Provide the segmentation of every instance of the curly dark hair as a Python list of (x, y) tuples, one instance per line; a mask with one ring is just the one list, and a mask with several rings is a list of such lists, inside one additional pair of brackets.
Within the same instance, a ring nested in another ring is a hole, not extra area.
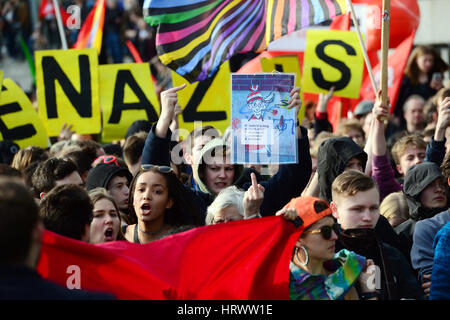
[(38, 194), (42, 192), (47, 193), (56, 186), (56, 181), (63, 179), (71, 174), (76, 171), (78, 172), (78, 169), (76, 165), (71, 159), (50, 158), (45, 161), (40, 163), (34, 172), (32, 177), (32, 181), (33, 187)]

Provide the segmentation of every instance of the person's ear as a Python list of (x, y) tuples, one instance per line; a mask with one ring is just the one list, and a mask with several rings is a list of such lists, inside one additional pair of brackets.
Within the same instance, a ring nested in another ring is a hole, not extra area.
[(448, 179), (447, 177), (448, 184), (450, 187), (450, 176)]
[(402, 170), (400, 165), (397, 164), (396, 167), (396, 169), (398, 172), (399, 173), (402, 175), (406, 175), (405, 174)]
[(330, 209), (332, 210), (332, 214), (335, 219), (337, 220), (339, 218), (339, 214), (337, 209), (337, 205), (336, 203), (332, 201), (330, 204)]
[(166, 206), (166, 210), (167, 209), (173, 208), (172, 207), (174, 203), (174, 202), (173, 198), (169, 198), (169, 200)]

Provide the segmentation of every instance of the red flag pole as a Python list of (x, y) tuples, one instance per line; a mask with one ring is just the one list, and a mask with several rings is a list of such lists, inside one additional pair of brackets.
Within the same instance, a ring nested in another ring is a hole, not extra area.
[(126, 44), (132, 55), (136, 63), (142, 63), (143, 61), (138, 51), (134, 45), (129, 39), (128, 41), (127, 39)]

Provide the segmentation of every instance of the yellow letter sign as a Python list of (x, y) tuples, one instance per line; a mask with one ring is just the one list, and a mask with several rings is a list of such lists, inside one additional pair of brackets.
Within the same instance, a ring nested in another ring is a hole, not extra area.
[(306, 37), (306, 46), (303, 67), (303, 80), (304, 92), (317, 93), (327, 93), (332, 86), (336, 87), (333, 95), (350, 98), (358, 98), (362, 80), (363, 66), (363, 56), (357, 36), (355, 32), (346, 31), (322, 30), (308, 30)]

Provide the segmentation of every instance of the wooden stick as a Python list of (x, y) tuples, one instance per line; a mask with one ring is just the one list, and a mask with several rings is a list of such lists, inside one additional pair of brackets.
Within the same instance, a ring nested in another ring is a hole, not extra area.
[(363, 39), (359, 28), (359, 24), (356, 18), (355, 12), (351, 0), (347, 0), (347, 8), (350, 9), (352, 20), (354, 24), (362, 50), (366, 66), (371, 82), (376, 97), (378, 89), (375, 81), (372, 68)]
[(383, 104), (387, 104), (388, 92), (388, 62), (389, 40), (390, 13), (390, 0), (383, 0), (382, 28), (381, 41), (381, 91), (382, 89), (381, 101)]
[(59, 32), (62, 44), (62, 49), (66, 50), (67, 48), (68, 50), (67, 40), (66, 40), (64, 28), (62, 22), (60, 10), (58, 0), (53, 0), (53, 2), (55, 13), (56, 18)]

